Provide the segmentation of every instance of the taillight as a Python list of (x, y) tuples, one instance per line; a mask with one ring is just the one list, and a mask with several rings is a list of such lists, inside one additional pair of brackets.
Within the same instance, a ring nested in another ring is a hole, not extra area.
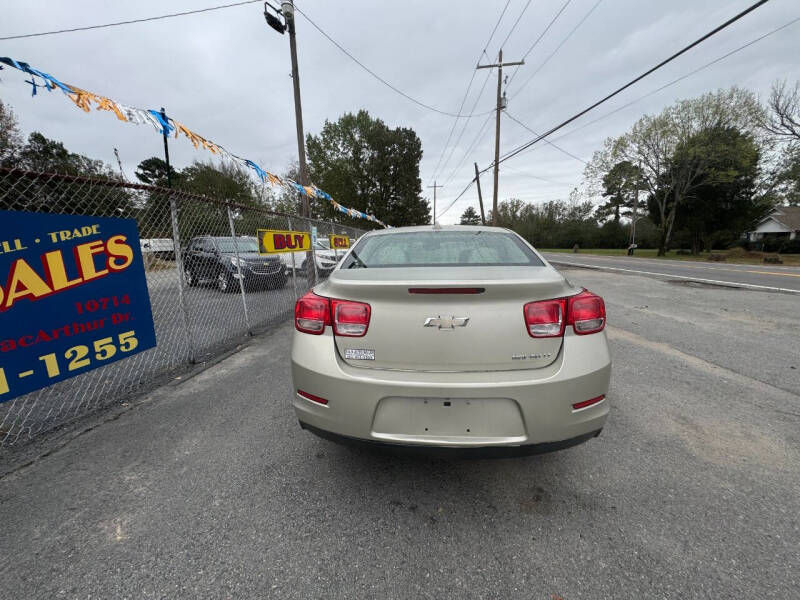
[(570, 297), (532, 302), (524, 305), (524, 314), (526, 326), (531, 337), (537, 338), (562, 337), (567, 325), (572, 325), (575, 333), (579, 335), (585, 335), (599, 332), (604, 329), (606, 318), (604, 302), (602, 298), (584, 289), (580, 294)]
[(595, 333), (601, 331), (604, 327), (606, 319), (605, 306), (602, 298), (586, 290), (576, 296), (569, 298), (568, 323), (573, 325), (574, 332), (579, 335), (585, 335)]
[(318, 296), (312, 292), (309, 292), (301, 298), (297, 300), (295, 308), (295, 324), (298, 331), (315, 335), (319, 335), (323, 333), (326, 325), (330, 325), (330, 310), (328, 298)]
[(350, 337), (363, 337), (367, 331), (370, 319), (370, 305), (365, 303), (343, 300), (331, 299), (333, 318), (333, 327), (335, 335)]
[(601, 402), (605, 399), (605, 395), (601, 395), (597, 397), (572, 404), (573, 410), (578, 410), (592, 406)]
[(563, 335), (565, 324), (565, 299), (556, 299), (533, 302), (529, 303), (524, 306), (524, 314), (529, 336), (539, 338), (558, 337)]
[(297, 392), (298, 395), (304, 398), (322, 405), (328, 405), (328, 400), (322, 397), (311, 394), (302, 390), (298, 389)]
[(326, 326), (332, 325), (334, 334), (339, 336), (350, 337), (361, 337), (365, 335), (369, 324), (371, 311), (369, 304), (354, 301), (334, 299), (319, 296), (311, 292), (309, 292), (297, 301), (295, 308), (295, 326), (298, 331), (315, 335), (321, 335), (324, 331)]

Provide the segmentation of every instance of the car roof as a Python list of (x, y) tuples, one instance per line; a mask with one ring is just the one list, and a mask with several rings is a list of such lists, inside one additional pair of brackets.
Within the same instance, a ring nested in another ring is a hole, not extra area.
[(439, 225), (435, 226), (429, 225), (421, 226), (395, 227), (392, 228), (369, 231), (361, 237), (380, 235), (390, 235), (398, 233), (430, 232), (447, 231), (466, 231), (470, 232), (483, 231), (496, 233), (501, 232), (510, 232), (509, 229), (491, 226), (465, 225)]

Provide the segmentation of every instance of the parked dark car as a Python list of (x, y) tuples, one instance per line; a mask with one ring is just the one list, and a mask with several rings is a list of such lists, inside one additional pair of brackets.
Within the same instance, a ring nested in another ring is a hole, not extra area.
[(240, 276), (246, 287), (264, 287), (273, 289), (285, 287), (287, 277), (285, 267), (279, 257), (259, 254), (257, 240), (253, 237), (222, 237), (200, 236), (192, 239), (183, 256), (183, 264), (185, 280), (190, 287), (206, 282), (213, 282), (221, 292), (231, 292), (240, 289), (237, 282)]

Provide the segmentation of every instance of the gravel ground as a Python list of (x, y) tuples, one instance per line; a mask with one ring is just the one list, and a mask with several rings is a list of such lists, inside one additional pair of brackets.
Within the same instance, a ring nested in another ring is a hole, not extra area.
[(292, 329), (286, 325), (197, 376), (157, 389), (119, 417), (101, 424), (40, 460), (0, 480), (0, 579), (7, 598), (248, 598), (518, 598), (551, 600), (647, 598), (797, 598), (800, 582), (800, 320), (797, 296), (694, 286), (632, 276), (573, 269), (566, 276), (607, 298), (613, 366), (610, 419), (601, 437), (564, 452), (519, 459), (460, 461), (398, 459), (339, 447), (300, 430), (290, 409), (288, 351)]

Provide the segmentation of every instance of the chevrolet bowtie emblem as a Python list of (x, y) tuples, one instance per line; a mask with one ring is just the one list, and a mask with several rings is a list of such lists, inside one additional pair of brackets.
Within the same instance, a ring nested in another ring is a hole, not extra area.
[(424, 327), (436, 327), (440, 330), (452, 330), (456, 327), (464, 327), (469, 323), (469, 318), (465, 317), (445, 317), (441, 316), (427, 318), (424, 323)]

